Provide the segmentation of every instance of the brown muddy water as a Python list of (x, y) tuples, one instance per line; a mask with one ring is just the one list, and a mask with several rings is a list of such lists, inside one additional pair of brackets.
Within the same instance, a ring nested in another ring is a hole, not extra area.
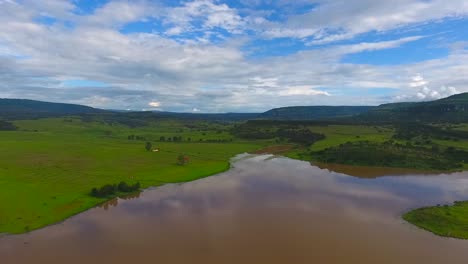
[(0, 264), (43, 263), (170, 263), (257, 263), (357, 263), (361, 264), (372, 263), (468, 263), (468, 241), (438, 237), (428, 232), (419, 229), (401, 220), (400, 215), (411, 208), (468, 199), (468, 173), (456, 173), (451, 175), (386, 177), (374, 179), (362, 179), (328, 171), (300, 161), (263, 155), (238, 157), (228, 172), (185, 184), (171, 185), (145, 190), (139, 196), (116, 200), (73, 217), (59, 224), (26, 234), (0, 237)]

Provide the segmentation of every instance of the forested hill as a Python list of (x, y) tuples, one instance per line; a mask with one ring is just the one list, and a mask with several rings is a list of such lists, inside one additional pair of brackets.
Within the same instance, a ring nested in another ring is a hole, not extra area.
[(295, 106), (291, 107), (276, 108), (259, 115), (259, 119), (286, 120), (313, 120), (326, 119), (351, 116), (367, 112), (371, 110), (376, 107), (368, 106)]
[(81, 105), (58, 103), (45, 102), (32, 100), (22, 99), (0, 99), (0, 118), (9, 119), (34, 118), (52, 116), (58, 116), (80, 114), (97, 113), (101, 113), (105, 111), (103, 110)]
[(437, 122), (468, 122), (468, 93), (462, 93), (445, 98), (433, 101), (412, 103), (394, 103), (381, 105), (366, 113), (363, 113), (355, 118), (362, 121), (373, 121), (377, 122), (384, 121), (392, 122), (399, 121), (404, 121)]
[(397, 122), (468, 122), (468, 93), (462, 93), (438, 100), (426, 102), (393, 103), (376, 106), (299, 106), (276, 108), (260, 114), (252, 113), (224, 113), (214, 114), (192, 113), (152, 112), (123, 112), (103, 110), (81, 105), (45, 102), (21, 99), (0, 99), (0, 119), (10, 120), (73, 115), (97, 114), (116, 119), (123, 118), (137, 119), (146, 118), (171, 118), (198, 119), (220, 121), (242, 121), (255, 119), (272, 120), (299, 120), (353, 122), (375, 122), (379, 123), (386, 122), (390, 123)]

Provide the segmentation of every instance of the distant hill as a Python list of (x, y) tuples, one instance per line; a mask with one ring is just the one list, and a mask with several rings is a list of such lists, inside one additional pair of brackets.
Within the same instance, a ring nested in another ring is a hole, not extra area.
[(433, 101), (422, 102), (398, 103), (384, 104), (377, 107), (366, 113), (360, 114), (356, 119), (371, 121), (386, 121), (390, 122), (399, 121), (404, 121), (437, 122), (468, 122), (468, 93), (462, 93), (445, 98)]
[(256, 113), (185, 113), (163, 112), (125, 112), (103, 110), (81, 105), (45, 102), (21, 99), (0, 99), (0, 119), (11, 120), (73, 115), (95, 115), (104, 116), (108, 119), (125, 120), (125, 122), (136, 121), (140, 119), (167, 118), (176, 118), (221, 121), (243, 121), (255, 119), (266, 120), (318, 121), (351, 123), (356, 122), (360, 123), (375, 122), (380, 123), (389, 122), (468, 122), (468, 93), (462, 93), (438, 100), (426, 102), (412, 102), (384, 104), (379, 106), (299, 106), (276, 108), (260, 114)]
[(86, 106), (73, 104), (55, 103), (23, 99), (0, 99), (0, 118), (9, 119), (36, 118), (52, 116), (60, 116), (80, 114), (99, 113), (106, 112), (103, 110), (94, 108)]
[(257, 113), (190, 113), (168, 112), (152, 112), (156, 115), (160, 117), (176, 118), (189, 119), (207, 120), (216, 121), (244, 121), (257, 118), (261, 114)]
[(346, 117), (355, 115), (367, 112), (371, 110), (376, 107), (370, 106), (295, 106), (289, 107), (276, 108), (268, 111), (258, 116), (259, 119), (282, 120), (312, 120), (329, 119), (341, 117)]

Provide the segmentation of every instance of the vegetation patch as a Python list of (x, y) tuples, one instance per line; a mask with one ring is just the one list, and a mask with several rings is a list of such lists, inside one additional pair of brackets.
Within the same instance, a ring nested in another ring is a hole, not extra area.
[(381, 144), (367, 141), (361, 141), (357, 142), (350, 142), (333, 147), (330, 147), (320, 151), (310, 153), (314, 159), (320, 162), (368, 166), (394, 167), (420, 169), (425, 170), (445, 170), (449, 171), (463, 168), (464, 159), (468, 156), (468, 152), (449, 148), (443, 151), (438, 148), (429, 148), (413, 146), (408, 144), (401, 144), (390, 141)]
[(259, 121), (251, 121), (235, 126), (231, 131), (232, 134), (241, 138), (250, 139), (275, 139), (278, 141), (286, 141), (306, 146), (310, 146), (316, 142), (327, 138), (324, 134), (313, 132), (301, 122), (272, 121), (263, 120)]
[(462, 202), (456, 202), (452, 205), (440, 205), (432, 207), (426, 207), (413, 210), (403, 215), (403, 219), (421, 228), (440, 236), (451, 237), (463, 239), (468, 239), (468, 201), (464, 201)]
[(104, 198), (117, 195), (117, 194), (122, 193), (129, 193), (134, 192), (140, 190), (141, 186), (142, 185), (138, 182), (132, 185), (127, 184), (127, 183), (123, 181), (118, 184), (119, 185), (113, 184), (114, 185), (108, 184), (107, 184), (99, 188), (92, 188), (91, 193), (90, 191), (91, 196), (100, 198)]
[(0, 131), (12, 131), (17, 130), (17, 127), (11, 123), (6, 121), (0, 120)]

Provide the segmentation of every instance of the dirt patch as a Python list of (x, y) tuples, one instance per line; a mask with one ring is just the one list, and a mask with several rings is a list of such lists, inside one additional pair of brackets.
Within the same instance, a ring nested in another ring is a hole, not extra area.
[(276, 146), (271, 146), (260, 149), (253, 152), (255, 154), (281, 154), (291, 150), (294, 146), (295, 145), (274, 145)]

